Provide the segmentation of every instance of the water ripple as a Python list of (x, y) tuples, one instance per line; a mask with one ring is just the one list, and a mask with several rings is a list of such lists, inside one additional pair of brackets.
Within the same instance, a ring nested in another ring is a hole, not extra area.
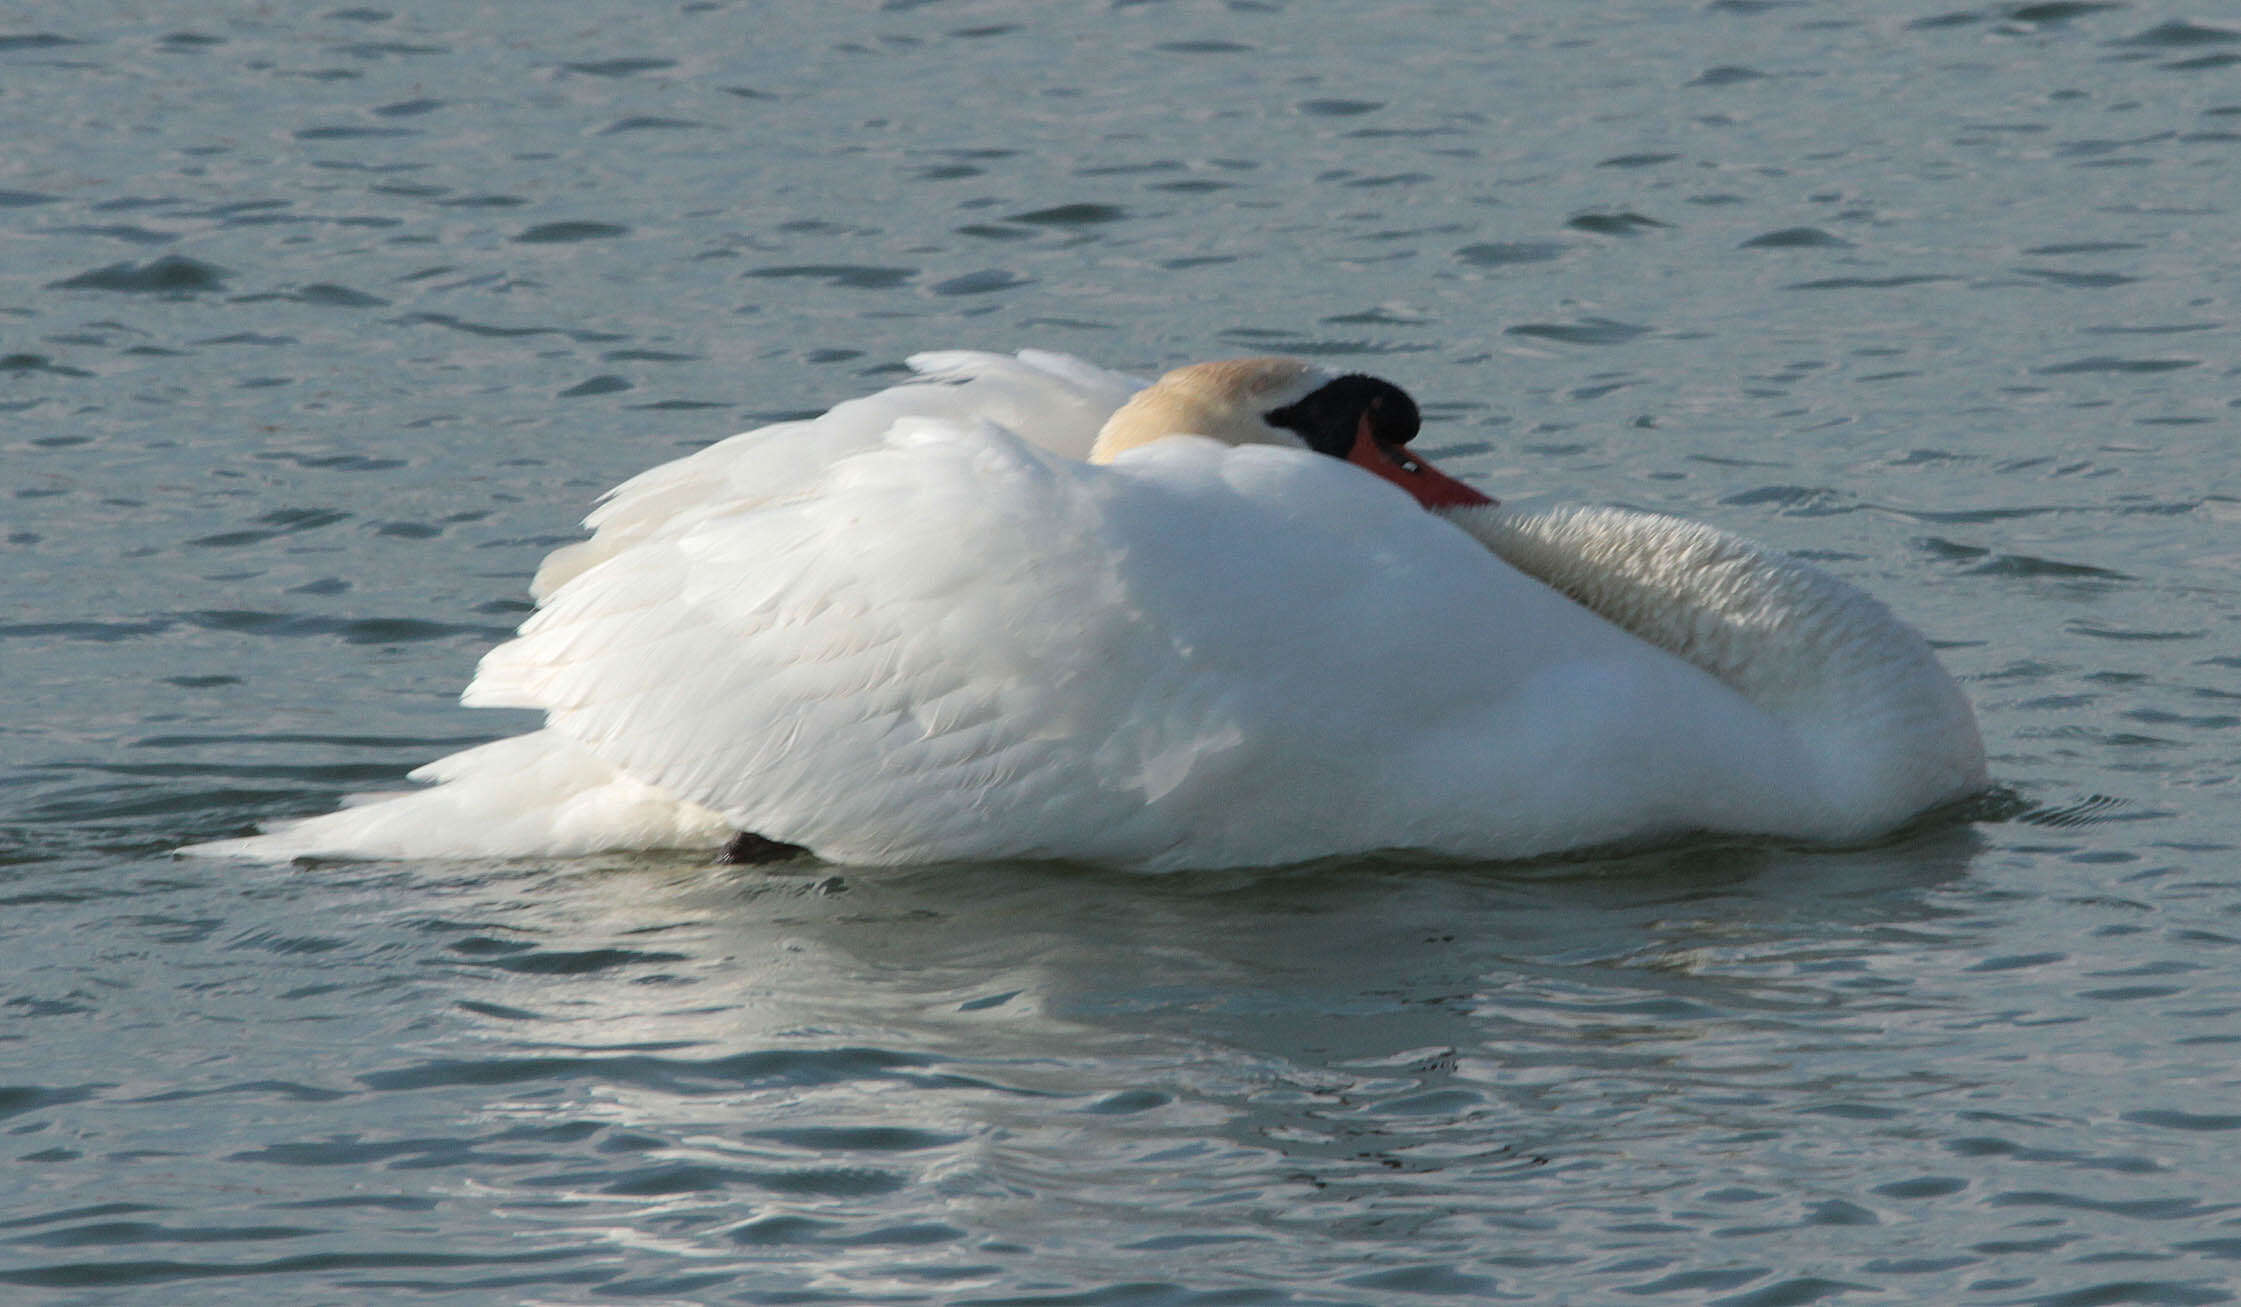
[(228, 633), (289, 638), (332, 637), (353, 645), (380, 645), (465, 638), (485, 642), (501, 641), (511, 635), (511, 627), (441, 622), (401, 617), (337, 618), (311, 614), (234, 610), (210, 610), (176, 614), (177, 619), (198, 628)]
[(581, 1258), (584, 1251), (558, 1250), (548, 1252), (432, 1253), (417, 1251), (322, 1253), (244, 1262), (197, 1262), (177, 1260), (114, 1260), (55, 1264), (0, 1271), (0, 1283), (59, 1288), (94, 1288), (151, 1285), (217, 1277), (299, 1275), (316, 1272), (417, 1269), (467, 1269), (496, 1266), (547, 1264)]
[(748, 1052), (701, 1060), (664, 1058), (647, 1055), (595, 1055), (473, 1059), (435, 1059), (409, 1067), (363, 1075), (360, 1082), (375, 1090), (418, 1090), (450, 1085), (491, 1085), (528, 1081), (584, 1079), (684, 1095), (732, 1093), (743, 1087), (801, 1087), (867, 1080), (893, 1081), (930, 1087), (979, 1085), (978, 1081), (931, 1071), (936, 1061), (925, 1056), (872, 1048)]
[(221, 289), (233, 273), (219, 266), (184, 256), (167, 255), (145, 264), (121, 263), (110, 264), (49, 284), (52, 289), (110, 291), (136, 294), (185, 295)]
[[(587, 6), (345, 4), (272, 23), (157, 11), (96, 28), (33, 8), (0, 38), (12, 102), (37, 109), (10, 139), (0, 587), (0, 1042), (18, 1071), (0, 1091), (15, 1201), (0, 1216), (0, 1298), (296, 1306), (420, 1295), (472, 1302), (1380, 1303), (1407, 1301), (2192, 1303), (2234, 1296), (2237, 817), (2232, 342), (2220, 252), (2236, 247), (2232, 18), (2089, 0), (1802, 7), (1773, 0), (1662, 4), (1317, 8), (1310, 27), (1346, 70), (1313, 82), (1300, 22), (1260, 6), (675, 5), (616, 18)], [(606, 485), (760, 416), (798, 416), (894, 376), (915, 350), (1071, 350), (1142, 373), (1211, 353), (1285, 351), (1388, 374), (1417, 394), (1464, 473), (1557, 501), (1632, 503), (1757, 535), (1858, 581), (1926, 631), (1978, 707), (1997, 788), (1871, 848), (1814, 851), (1740, 840), (1511, 868), (1389, 857), (1270, 872), (1146, 879), (1075, 867), (717, 869), (690, 853), (514, 863), (241, 865), (172, 858), (180, 841), (327, 805), (513, 726), (455, 704), (475, 655), (528, 612), (520, 584)]]

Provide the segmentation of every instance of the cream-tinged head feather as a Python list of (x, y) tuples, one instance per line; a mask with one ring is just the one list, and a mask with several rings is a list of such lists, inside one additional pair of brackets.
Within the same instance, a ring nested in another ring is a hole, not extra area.
[(1170, 435), (1195, 434), (1234, 445), (1269, 444), (1303, 447), (1298, 435), (1267, 423), (1264, 414), (1296, 402), (1332, 379), (1330, 374), (1301, 360), (1279, 357), (1255, 357), (1194, 364), (1175, 369), (1135, 395), (1106, 421), (1091, 451), (1089, 462), (1107, 463), (1120, 454)]

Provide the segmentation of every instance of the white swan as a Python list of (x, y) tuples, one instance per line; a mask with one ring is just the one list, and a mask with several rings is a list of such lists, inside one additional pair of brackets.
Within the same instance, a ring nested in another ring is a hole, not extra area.
[(1817, 569), (1698, 523), (1602, 508), (1529, 513), (1501, 507), (1407, 455), (1417, 409), (1392, 384), (1271, 358), (1196, 365), (1143, 384), (1061, 355), (929, 354), (910, 360), (921, 376), (825, 413), (740, 434), (626, 481), (587, 519), (595, 534), (548, 557), (533, 584), (539, 611), (481, 662), (465, 703), (542, 709), (545, 728), (442, 758), (412, 774), (432, 786), (188, 851), (265, 858), (565, 855), (623, 848), (799, 845), (838, 863), (1061, 857), (1156, 869), (1278, 863), (1389, 848), (1503, 859), (1702, 830), (1840, 843), (1871, 838), (1985, 785), (1985, 763), (1971, 707), (1920, 636), (1872, 598)]

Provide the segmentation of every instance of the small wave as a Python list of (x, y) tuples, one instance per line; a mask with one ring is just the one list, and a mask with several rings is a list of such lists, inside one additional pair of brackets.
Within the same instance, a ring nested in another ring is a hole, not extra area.
[(2184, 20), (2173, 20), (2111, 43), (2120, 46), (2175, 50), (2241, 44), (2241, 30), (2196, 23)]
[(485, 641), (500, 641), (512, 635), (511, 629), (398, 617), (342, 618), (251, 610), (202, 610), (174, 615), (189, 624), (212, 631), (287, 638), (332, 637), (353, 645), (380, 645), (463, 638)]
[(2054, 806), (2028, 806), (2005, 815), (2004, 819), (2026, 824), (2059, 828), (2070, 828), (2099, 824), (2124, 818), (2127, 801), (2113, 796), (2094, 794), (2068, 803)]
[(49, 284), (50, 289), (85, 290), (182, 296), (221, 289), (233, 273), (219, 266), (183, 256), (167, 255), (145, 264), (123, 262), (107, 265)]
[(2046, 366), (2033, 370), (2040, 375), (2066, 375), (2100, 373), (2122, 373), (2149, 374), (2175, 371), (2199, 366), (2202, 360), (2187, 358), (2138, 358), (2130, 359), (2104, 355), (2096, 355), (2060, 364)]
[(525, 230), (513, 238), (517, 243), (530, 244), (568, 243), (620, 237), (628, 234), (630, 228), (621, 224), (591, 221), (562, 221), (536, 225)]
[(1010, 290), (1033, 283), (1031, 279), (1022, 277), (1005, 269), (986, 269), (950, 278), (934, 284), (930, 289), (937, 296), (950, 297), (982, 294)]
[(623, 392), (636, 388), (628, 379), (614, 374), (599, 374), (556, 393), (558, 398), (579, 398)]
[(451, 1269), (548, 1263), (585, 1257), (588, 1251), (556, 1250), (552, 1251), (482, 1255), (391, 1252), (309, 1254), (257, 1262), (199, 1262), (163, 1260), (69, 1263), (0, 1271), (0, 1283), (42, 1287), (99, 1288), (170, 1283), (186, 1280), (249, 1275), (279, 1275), (344, 1270)]
[(660, 116), (644, 115), (621, 119), (600, 129), (599, 135), (615, 135), (649, 131), (676, 131), (705, 129), (708, 124), (695, 120)]
[(1094, 203), (1069, 203), (1012, 215), (1006, 221), (1042, 226), (1061, 227), (1076, 227), (1102, 224), (1122, 220), (1128, 216), (1127, 210), (1115, 205)]
[(1752, 249), (1852, 249), (1852, 243), (1816, 227), (1786, 227), (1745, 240), (1739, 248)]
[(1898, 289), (1954, 281), (1954, 277), (1942, 274), (1914, 274), (1883, 277), (1863, 277), (1853, 276), (1819, 279), (1787, 285), (1782, 289), (1793, 290), (1877, 290)]
[(672, 1058), (644, 1054), (504, 1057), (476, 1059), (435, 1059), (412, 1066), (361, 1075), (359, 1081), (374, 1090), (418, 1090), (457, 1085), (497, 1085), (528, 1081), (585, 1079), (682, 1095), (735, 1093), (742, 1087), (800, 1087), (859, 1081), (896, 1081), (924, 1085), (981, 1086), (981, 1082), (934, 1072), (935, 1060), (928, 1056), (867, 1047), (846, 1047), (820, 1050), (753, 1051), (706, 1059)]
[(102, 1091), (115, 1087), (105, 1082), (70, 1086), (52, 1087), (29, 1085), (0, 1086), (0, 1119), (92, 1099)]
[(758, 278), (814, 278), (835, 286), (852, 289), (874, 290), (887, 289), (904, 284), (920, 274), (917, 268), (848, 264), (772, 265), (751, 270), (745, 275)]
[(1562, 257), (1569, 247), (1562, 242), (1548, 241), (1527, 241), (1523, 242), (1491, 242), (1468, 245), (1455, 251), (1456, 257), (1468, 264), (1481, 267), (1497, 267), (1518, 264), (1554, 261)]
[(1566, 225), (1573, 229), (1599, 235), (1621, 237), (1637, 236), (1649, 231), (1668, 228), (1672, 225), (1633, 211), (1619, 211), (1607, 213), (1595, 212), (1579, 214), (1570, 219)]
[(645, 72), (665, 70), (676, 66), (676, 61), (664, 58), (648, 57), (625, 57), (597, 61), (571, 62), (562, 65), (567, 72), (605, 78), (617, 78), (633, 76)]
[(2070, 579), (2083, 578), (2114, 580), (2133, 580), (2128, 574), (2087, 564), (2073, 563), (2027, 555), (2001, 554), (1992, 556), (1976, 566), (1966, 570), (1971, 574), (1980, 575), (2035, 578), (2046, 577)]
[(1586, 318), (1568, 323), (1525, 323), (1506, 328), (1504, 334), (1556, 341), (1560, 343), (1595, 346), (1608, 346), (1628, 343), (1650, 333), (1650, 327), (1602, 318)]
[(79, 40), (53, 33), (39, 32), (20, 34), (0, 34), (0, 52), (67, 47), (81, 44)]
[(1694, 87), (1722, 87), (1744, 84), (1765, 79), (1768, 75), (1748, 66), (1733, 65), (1719, 65), (1707, 69), (1685, 84)]

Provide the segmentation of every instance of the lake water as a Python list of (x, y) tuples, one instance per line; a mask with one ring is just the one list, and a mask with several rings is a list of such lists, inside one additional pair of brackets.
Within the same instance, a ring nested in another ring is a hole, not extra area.
[[(0, 1159), (0, 1295), (12, 1303), (1722, 1303), (2203, 1304), (2241, 1297), (2241, 302), (2241, 18), (2219, 5), (1728, 0), (1711, 3), (760, 3), (288, 6), (79, 0), (0, 19)], [(883, 385), (913, 350), (1028, 345), (1144, 371), (1226, 353), (1291, 352), (1392, 377), (1426, 405), (1425, 451), (1504, 498), (1615, 502), (1704, 519), (1803, 553), (1876, 592), (1929, 631), (1979, 706), (2000, 793), (1973, 814), (1860, 852), (1721, 845), (1523, 867), (1366, 864), (1160, 878), (1047, 866), (741, 871), (682, 856), (545, 864), (262, 867), (173, 860), (170, 849), (393, 783), (420, 760), (527, 723), (454, 702), (479, 653), (524, 616), (526, 578), (606, 485), (702, 442)]]

